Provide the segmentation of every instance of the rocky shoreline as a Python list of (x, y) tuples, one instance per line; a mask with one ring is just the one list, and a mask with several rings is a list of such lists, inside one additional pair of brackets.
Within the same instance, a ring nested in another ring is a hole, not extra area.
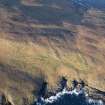
[[(103, 99), (105, 99), (104, 95), (105, 95), (104, 92), (102, 92), (96, 89), (97, 91), (97, 92), (96, 94), (95, 88), (93, 92), (91, 91), (92, 94), (89, 93), (91, 92), (88, 93), (86, 88), (84, 87), (88, 87), (88, 88), (89, 90), (89, 86), (87, 86), (83, 80), (82, 79), (79, 83), (77, 80), (73, 80), (72, 82), (72, 86), (69, 90), (67, 87), (67, 79), (64, 77), (62, 77), (62, 79), (60, 83), (60, 87), (61, 86), (59, 90), (60, 91), (56, 93), (56, 94), (49, 97), (46, 97), (47, 83), (48, 82), (43, 82), (42, 87), (39, 92), (39, 95), (37, 99), (34, 103), (33, 105), (70, 105), (68, 104), (74, 105), (78, 104), (79, 105), (88, 105), (86, 104), (91, 105), (104, 105), (105, 100)], [(102, 94), (98, 93), (99, 92), (104, 93)], [(76, 101), (73, 101), (74, 100)]]
[[(77, 105), (75, 104), (82, 105), (105, 105), (105, 92), (99, 90), (95, 88), (89, 86), (82, 80), (78, 82), (77, 80), (73, 80), (72, 83), (72, 87), (70, 88), (68, 88), (67, 83), (67, 79), (64, 77), (63, 76), (60, 82), (60, 86), (56, 93), (48, 95), (49, 93), (47, 91), (47, 87), (48, 83), (45, 81), (43, 81), (41, 88), (39, 90), (37, 98), (32, 104), (33, 105), (69, 105), (69, 103), (73, 103), (70, 105)], [(7, 97), (10, 95), (4, 94), (3, 91), (0, 95), (0, 105), (15, 105), (12, 99), (13, 98)], [(27, 98), (27, 102), (25, 101), (23, 105), (29, 105), (28, 100)], [(64, 103), (67, 102), (66, 104)]]

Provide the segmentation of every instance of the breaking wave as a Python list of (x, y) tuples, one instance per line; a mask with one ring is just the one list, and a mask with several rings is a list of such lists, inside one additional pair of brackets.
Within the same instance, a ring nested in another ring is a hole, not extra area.
[(104, 105), (103, 101), (101, 100), (97, 100), (89, 98), (88, 94), (85, 92), (85, 89), (82, 89), (78, 91), (76, 88), (70, 91), (66, 90), (68, 89), (63, 89), (62, 91), (57, 93), (56, 95), (52, 96), (51, 96), (48, 98), (39, 97), (35, 104), (33, 105)]

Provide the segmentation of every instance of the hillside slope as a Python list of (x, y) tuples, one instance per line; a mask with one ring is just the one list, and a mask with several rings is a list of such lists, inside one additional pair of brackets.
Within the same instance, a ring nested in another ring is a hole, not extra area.
[(82, 6), (79, 1), (75, 2), (71, 0), (52, 0), (54, 1), (46, 0), (4, 0), (0, 0), (0, 84), (1, 82), (0, 89), (2, 91), (6, 91), (13, 96), (14, 102), (18, 104), (18, 105), (22, 103), (21, 98), (28, 98), (31, 102), (33, 99), (33, 90), (36, 95), (42, 81), (44, 80), (48, 81), (49, 85), (49, 90), (53, 91), (57, 86), (60, 76), (66, 76), (71, 84), (72, 79), (84, 79), (90, 86), (100, 90), (105, 91), (105, 60), (104, 62), (105, 56), (105, 31), (104, 33), (105, 25), (105, 15), (104, 0), (97, 5), (98, 0), (92, 3), (86, 3)]

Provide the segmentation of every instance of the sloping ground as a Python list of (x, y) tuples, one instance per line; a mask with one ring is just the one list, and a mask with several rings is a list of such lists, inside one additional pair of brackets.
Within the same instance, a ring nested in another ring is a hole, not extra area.
[(49, 85), (49, 90), (53, 91), (57, 86), (60, 76), (66, 76), (70, 82), (74, 79), (84, 79), (90, 86), (103, 91), (105, 90), (105, 69), (104, 71), (105, 66), (105, 62), (104, 60), (105, 56), (104, 51), (105, 53), (105, 34), (104, 30), (105, 26), (105, 13), (103, 10), (95, 8), (86, 9), (80, 8), (72, 4), (71, 1), (66, 0), (56, 0), (52, 1), (47, 0), (43, 1), (42, 0), (38, 1), (29, 0), (18, 1), (14, 0), (8, 1), (10, 0), (1, 0), (0, 3), (0, 84), (1, 82), (0, 89), (6, 91), (13, 96), (14, 101), (18, 104), (22, 104), (22, 97), (28, 98), (31, 103), (33, 99), (32, 91), (35, 91), (35, 96), (37, 93), (37, 91), (41, 84), (43, 80), (48, 81)]

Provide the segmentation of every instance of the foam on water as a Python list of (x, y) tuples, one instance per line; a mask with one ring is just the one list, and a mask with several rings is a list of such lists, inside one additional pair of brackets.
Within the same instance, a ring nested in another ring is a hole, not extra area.
[[(65, 105), (62, 103), (63, 104), (59, 104), (59, 102), (64, 100), (65, 102), (66, 100), (67, 99), (63, 97), (67, 97), (66, 96), (70, 98), (71, 98), (70, 101), (70, 103), (68, 104), (73, 105), (78, 105), (76, 104), (80, 105), (104, 105), (102, 101), (100, 100), (96, 100), (89, 98), (87, 93), (85, 93), (84, 89), (82, 89), (79, 91), (76, 90), (78, 89), (74, 89), (71, 91), (69, 91), (65, 89), (62, 90), (64, 91), (59, 92), (55, 95), (45, 99), (43, 97), (39, 97), (41, 98), (36, 102), (36, 105)], [(77, 100), (78, 99), (80, 98), (81, 101), (82, 99), (81, 104), (80, 103), (78, 104), (79, 103), (75, 104), (75, 103)], [(82, 98), (81, 96), (82, 94)], [(82, 103), (83, 101), (83, 104)], [(85, 101), (85, 104), (84, 103)], [(54, 104), (55, 103), (57, 104)]]

